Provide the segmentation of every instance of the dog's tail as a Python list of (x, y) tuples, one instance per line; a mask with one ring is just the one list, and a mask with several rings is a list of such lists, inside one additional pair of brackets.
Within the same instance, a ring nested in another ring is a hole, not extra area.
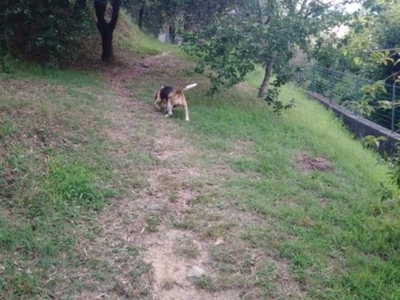
[(188, 85), (184, 88), (183, 87), (183, 91), (191, 89), (197, 86), (197, 83), (192, 84)]

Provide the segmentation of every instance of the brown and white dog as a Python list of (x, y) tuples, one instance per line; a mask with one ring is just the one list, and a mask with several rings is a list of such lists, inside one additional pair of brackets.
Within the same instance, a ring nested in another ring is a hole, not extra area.
[(183, 106), (185, 110), (185, 121), (189, 121), (188, 105), (185, 97), (183, 91), (191, 89), (197, 86), (197, 83), (196, 83), (185, 86), (183, 89), (177, 89), (173, 87), (169, 86), (163, 86), (156, 92), (154, 96), (155, 100), (154, 104), (155, 104), (156, 109), (160, 110), (162, 106), (166, 105), (166, 113), (165, 117), (169, 117), (173, 114), (172, 109), (177, 106)]

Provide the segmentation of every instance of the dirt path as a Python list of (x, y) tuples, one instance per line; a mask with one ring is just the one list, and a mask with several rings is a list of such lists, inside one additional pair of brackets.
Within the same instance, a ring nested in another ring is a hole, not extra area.
[[(179, 136), (173, 128), (173, 122), (154, 111), (153, 107), (135, 99), (135, 95), (126, 87), (126, 83), (133, 82), (138, 76), (144, 76), (160, 60), (165, 60), (168, 54), (164, 53), (160, 55), (150, 57), (128, 67), (115, 67), (108, 75), (116, 95), (114, 112), (108, 115), (113, 124), (107, 135), (114, 141), (120, 143), (121, 147), (118, 152), (121, 156), (128, 152), (130, 148), (137, 147), (138, 143), (148, 151), (149, 156), (155, 158), (158, 163), (158, 167), (143, 170), (148, 186), (142, 190), (135, 201), (128, 198), (116, 201), (112, 204), (111, 208), (104, 212), (99, 221), (103, 226), (103, 231), (101, 235), (96, 241), (100, 248), (107, 244), (124, 249), (131, 247), (140, 248), (141, 257), (144, 262), (152, 266), (152, 270), (142, 286), (148, 285), (146, 293), (142, 293), (144, 298), (149, 299), (175, 300), (226, 299), (238, 299), (230, 292), (220, 292), (212, 294), (204, 290), (196, 289), (193, 282), (187, 276), (190, 267), (197, 266), (208, 272), (205, 262), (207, 258), (207, 252), (189, 231), (173, 229), (167, 224), (171, 216), (178, 217), (183, 215), (188, 209), (188, 203), (197, 197), (196, 193), (187, 183), (202, 174), (195, 166), (189, 166), (183, 163), (193, 150), (190, 144)], [(129, 274), (133, 271), (129, 265), (130, 261), (125, 258), (109, 253), (108, 261), (116, 268), (120, 270), (120, 281), (123, 288), (122, 292), (112, 288), (107, 295), (110, 299), (123, 295), (133, 295), (137, 293), (134, 286), (129, 286)], [(176, 253), (175, 246), (181, 240), (187, 240), (188, 238), (197, 243), (200, 254), (194, 259), (186, 259)], [(138, 122), (144, 119), (149, 120), (155, 125), (156, 131), (146, 135), (134, 131), (138, 130)]]
[[(230, 232), (230, 225), (241, 231), (247, 223), (256, 222), (261, 225), (264, 220), (255, 215), (235, 210), (208, 210), (203, 207), (200, 212), (194, 213), (192, 203), (201, 196), (202, 188), (196, 188), (195, 182), (204, 182), (207, 178), (207, 172), (195, 158), (197, 151), (185, 138), (182, 128), (173, 121), (154, 111), (150, 94), (149, 101), (140, 101), (128, 85), (138, 78), (153, 78), (153, 66), (175, 66), (178, 61), (167, 53), (162, 53), (125, 66), (118, 66), (107, 70), (106, 75), (115, 93), (114, 106), (107, 115), (111, 123), (107, 135), (117, 146), (110, 154), (118, 157), (122, 162), (124, 176), (131, 177), (135, 166), (135, 149), (142, 149), (141, 154), (145, 153), (149, 161), (148, 166), (140, 170), (144, 178), (132, 180), (143, 188), (132, 187), (132, 196), (116, 200), (100, 216), (98, 221), (101, 227), (100, 235), (92, 242), (81, 245), (89, 257), (100, 257), (108, 262), (109, 267), (115, 273), (114, 281), (105, 283), (102, 294), (82, 294), (76, 299), (125, 299), (198, 300), (217, 299), (221, 300), (250, 299), (264, 299), (256, 289), (249, 287), (246, 280), (256, 277), (258, 265), (267, 263), (276, 266), (277, 270), (274, 278), (280, 281), (279, 295), (297, 295), (300, 299), (303, 295), (298, 286), (289, 274), (287, 262), (264, 258), (262, 253), (250, 249), (242, 242), (234, 242), (234, 249), (224, 244), (226, 237), (223, 232)], [(215, 264), (224, 260), (223, 251), (217, 252), (214, 264), (210, 260), (210, 249), (222, 246), (239, 260), (230, 262), (242, 269), (242, 260), (250, 260), (247, 275), (233, 274), (231, 278), (224, 279), (217, 286), (207, 279), (219, 277)], [(205, 277), (189, 277), (190, 270), (194, 267), (204, 272)], [(196, 218), (194, 226), (184, 223), (188, 217)], [(211, 170), (222, 174), (227, 171), (223, 168)], [(176, 221), (186, 225), (173, 226)]]

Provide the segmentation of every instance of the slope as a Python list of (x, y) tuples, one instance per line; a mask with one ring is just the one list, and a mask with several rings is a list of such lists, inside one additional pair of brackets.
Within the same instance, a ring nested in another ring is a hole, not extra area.
[[(2, 75), (1, 104), (1, 180), (0, 275), (1, 296), (7, 299), (259, 299), (395, 299), (399, 293), (397, 244), (382, 232), (380, 220), (372, 213), (379, 204), (377, 188), (387, 169), (376, 164), (377, 157), (361, 147), (331, 114), (289, 87), (283, 93), (283, 98), (296, 97), (297, 106), (279, 117), (256, 98), (252, 87), (257, 74), (246, 83), (212, 97), (205, 96), (207, 81), (184, 71), (192, 64), (175, 48), (160, 44), (140, 34), (123, 19), (118, 28), (119, 53), (117, 65), (90, 71), (53, 71), (37, 67), (15, 66), (13, 73)], [(184, 122), (183, 111), (178, 109), (170, 120), (153, 110), (152, 95), (162, 84), (184, 85), (199, 81), (199, 87), (187, 92), (191, 122)], [(189, 279), (186, 274), (194, 265), (206, 272), (196, 279)]]

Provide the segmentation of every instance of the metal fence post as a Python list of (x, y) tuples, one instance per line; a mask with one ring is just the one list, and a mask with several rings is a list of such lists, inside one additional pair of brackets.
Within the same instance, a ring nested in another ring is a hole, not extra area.
[[(359, 78), (360, 77), (356, 76), (355, 87), (355, 93), (354, 98), (355, 96), (355, 101), (357, 101), (358, 103), (359, 99), (358, 100), (359, 96)], [(357, 109), (355, 112), (354, 112), (357, 117), (358, 114)]]
[(329, 100), (331, 104), (333, 97), (333, 79), (332, 81), (333, 77), (332, 79), (333, 75), (333, 71), (330, 69), (329, 68), (330, 76), (329, 74), (330, 89), (330, 93)]
[(314, 92), (315, 92), (316, 88), (315, 87), (315, 66), (312, 66), (312, 86), (311, 84), (312, 88), (311, 91)]
[(394, 132), (395, 122), (395, 103), (396, 87), (396, 81), (394, 81), (393, 84), (392, 100), (392, 104), (391, 121), (391, 129), (392, 133)]

